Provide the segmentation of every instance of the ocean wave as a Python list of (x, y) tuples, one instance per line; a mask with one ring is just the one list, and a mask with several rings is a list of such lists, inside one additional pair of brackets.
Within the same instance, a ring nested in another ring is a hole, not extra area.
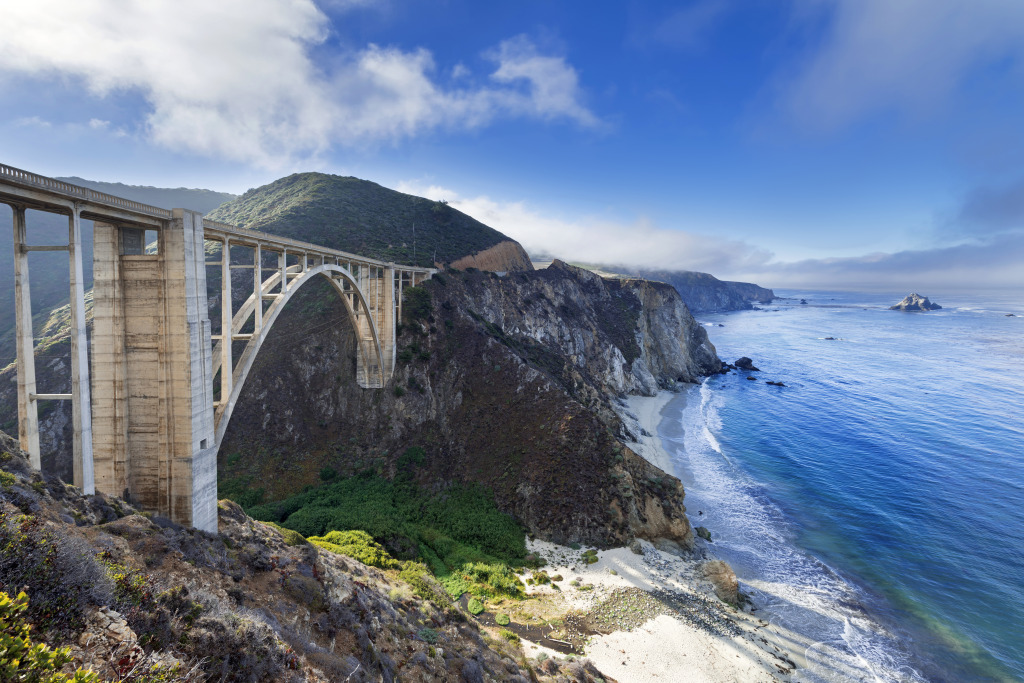
[(837, 681), (890, 681), (921, 682), (925, 680), (910, 665), (896, 638), (867, 614), (866, 597), (835, 570), (796, 546), (793, 524), (770, 498), (768, 489), (735, 466), (715, 433), (723, 428), (720, 410), (725, 399), (714, 388), (714, 379), (700, 385), (700, 401), (691, 400), (683, 412), (685, 461), (676, 464), (688, 470), (687, 506), (714, 535), (713, 552), (731, 563), (746, 590), (770, 622), (806, 638), (808, 667), (792, 680), (814, 683)]

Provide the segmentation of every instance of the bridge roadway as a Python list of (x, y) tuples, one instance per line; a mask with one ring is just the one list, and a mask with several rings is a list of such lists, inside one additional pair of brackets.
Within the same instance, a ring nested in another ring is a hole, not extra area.
[[(344, 304), (357, 335), (357, 383), (364, 388), (382, 388), (394, 372), (396, 321), (401, 317), (402, 291), (431, 277), (435, 270), (398, 265), (205, 219), (200, 213), (184, 209), (165, 210), (0, 164), (0, 202), (13, 208), (19, 440), (35, 468), (41, 467), (38, 418), (40, 400), (72, 400), (74, 483), (88, 494), (99, 492), (127, 497), (133, 504), (203, 530), (216, 531), (217, 454), (244, 383), (261, 346), (284, 306), (303, 285), (320, 276), (330, 282)], [(28, 255), (38, 251), (66, 251), (69, 255), (71, 326), (71, 393), (37, 394)], [(68, 216), (67, 245), (31, 245), (26, 217), (29, 209)], [(88, 340), (81, 220), (94, 221), (93, 274), (93, 329), (91, 345)], [(219, 281), (216, 334), (210, 321), (207, 275)], [(236, 293), (239, 282), (249, 296), (237, 306), (233, 303), (246, 295)], [(245, 341), (245, 349), (235, 356), (236, 342)], [(252, 278), (238, 274), (251, 269)]]

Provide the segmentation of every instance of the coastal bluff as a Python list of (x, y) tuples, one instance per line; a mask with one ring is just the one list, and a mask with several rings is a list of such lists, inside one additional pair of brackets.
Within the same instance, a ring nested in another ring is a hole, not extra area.
[(941, 305), (931, 302), (928, 298), (916, 293), (911, 293), (897, 304), (890, 307), (889, 310), (897, 310), (910, 312), (917, 311), (928, 311), (942, 309)]

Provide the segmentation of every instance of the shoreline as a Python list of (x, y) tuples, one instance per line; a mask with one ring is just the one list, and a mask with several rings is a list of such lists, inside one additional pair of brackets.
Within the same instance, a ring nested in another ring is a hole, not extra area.
[[(636, 549), (618, 548), (596, 552), (597, 562), (587, 565), (581, 558), (586, 549), (574, 549), (542, 541), (531, 541), (528, 548), (548, 560), (543, 572), (552, 577), (562, 577), (555, 589), (548, 584), (527, 586), (527, 593), (568, 612), (590, 616), (589, 624), (605, 615), (613, 614), (611, 624), (588, 637), (584, 653), (602, 672), (622, 683), (638, 683), (659, 680), (680, 683), (756, 683), (792, 680), (793, 673), (806, 668), (805, 651), (814, 644), (806, 638), (773, 624), (756, 606), (731, 607), (717, 599), (711, 582), (704, 575), (702, 564), (714, 558), (713, 546), (698, 539), (696, 549), (683, 558), (657, 549), (643, 540)], [(644, 458), (673, 476), (677, 476), (671, 456), (663, 444), (660, 432), (679, 433), (677, 422), (689, 398), (689, 390), (679, 393), (661, 391), (654, 397), (631, 396), (617, 404), (617, 411), (635, 440), (626, 444)], [(526, 656), (562, 656), (526, 639), (522, 644)], [(623, 619), (622, 628), (614, 628), (617, 619)], [(663, 600), (662, 607), (647, 595)], [(669, 603), (678, 609), (663, 608)], [(660, 428), (667, 421), (668, 431)]]

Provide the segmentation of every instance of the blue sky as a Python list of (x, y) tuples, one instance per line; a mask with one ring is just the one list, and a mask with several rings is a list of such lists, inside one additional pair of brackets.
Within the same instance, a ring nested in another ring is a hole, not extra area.
[(186, 186), (240, 192), (294, 171), (317, 170), (367, 178), (397, 189), (443, 199), (520, 240), (528, 249), (570, 259), (699, 270), (773, 286), (948, 289), (1024, 285), (1024, 2), (1016, 0), (711, 0), (604, 3), (529, 1), (510, 3), (408, 0), (152, 0), (144, 3), (115, 0), (0, 0), (6, 30), (0, 36), (0, 161), (38, 172), (159, 186)]

